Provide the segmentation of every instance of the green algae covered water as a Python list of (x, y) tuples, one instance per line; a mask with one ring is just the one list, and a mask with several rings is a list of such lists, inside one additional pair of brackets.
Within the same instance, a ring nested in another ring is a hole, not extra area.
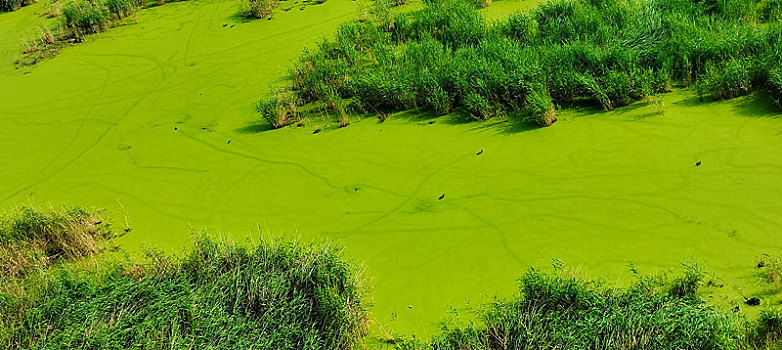
[[(716, 306), (730, 307), (743, 301), (742, 295), (762, 295), (767, 304), (779, 304), (779, 296), (769, 295), (757, 279), (754, 264), (766, 254), (782, 255), (782, 118), (755, 96), (720, 102), (703, 102), (686, 90), (664, 96), (664, 112), (643, 102), (607, 113), (586, 109), (563, 109), (555, 126), (539, 129), (512, 122), (467, 122), (458, 114), (435, 119), (411, 111), (378, 123), (377, 119), (352, 120), (351, 127), (340, 129), (326, 118), (312, 117), (306, 127), (268, 130), (258, 123), (254, 108), (257, 99), (272, 90), (297, 54), (359, 13), (360, 2), (333, 0), (321, 5), (277, 13), (273, 21), (239, 21), (235, 2), (202, 0), (170, 4), (141, 12), (138, 24), (116, 27), (31, 68), (14, 69), (13, 60), (21, 45), (4, 34), (36, 29), (35, 6), (0, 16), (0, 163), (0, 205), (5, 207), (30, 201), (108, 207), (118, 224), (134, 228), (120, 243), (131, 254), (149, 245), (177, 252), (189, 244), (191, 231), (204, 229), (236, 240), (282, 237), (335, 242), (373, 278), (375, 331), (427, 335), (450, 309), (514, 293), (516, 277), (532, 266), (549, 267), (555, 259), (615, 285), (631, 280), (630, 263), (642, 274), (663, 272), (695, 260), (708, 268), (719, 286), (705, 289)], [(499, 16), (532, 3), (500, 0), (487, 10), (487, 16)]]

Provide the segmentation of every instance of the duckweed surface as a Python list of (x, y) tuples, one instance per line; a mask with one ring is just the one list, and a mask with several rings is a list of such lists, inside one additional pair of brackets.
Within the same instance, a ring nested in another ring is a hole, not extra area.
[[(358, 15), (359, 1), (328, 1), (322, 5), (276, 12), (273, 20), (243, 22), (233, 1), (198, 0), (140, 11), (139, 24), (115, 27), (30, 68), (13, 66), (22, 45), (5, 33), (35, 32), (36, 4), (0, 17), (0, 206), (37, 201), (59, 205), (80, 203), (112, 210), (115, 222), (127, 222), (134, 231), (119, 240), (130, 253), (147, 244), (177, 251), (190, 243), (190, 229), (204, 229), (237, 239), (258, 239), (258, 234), (335, 241), (373, 277), (375, 332), (428, 334), (452, 307), (514, 293), (514, 279), (530, 266), (549, 266), (554, 259), (605, 278), (611, 284), (627, 284), (632, 278), (628, 264), (646, 274), (678, 267), (679, 262), (696, 260), (709, 267), (717, 285), (704, 290), (717, 306), (731, 307), (743, 301), (742, 295), (761, 295), (768, 304), (779, 304), (779, 296), (766, 295), (757, 280), (755, 264), (765, 254), (782, 254), (782, 118), (757, 95), (723, 102), (702, 102), (689, 90), (664, 95), (664, 113), (656, 106), (640, 103), (605, 113), (588, 107), (565, 109), (552, 127), (542, 128), (511, 122), (470, 122), (458, 113), (435, 119), (413, 111), (392, 116), (382, 124), (375, 119), (352, 120), (348, 129), (313, 116), (305, 127), (268, 130), (254, 110), (259, 95), (273, 91), (295, 57), (344, 21)], [(502, 16), (532, 2), (498, 1), (486, 10), (489, 16)]]

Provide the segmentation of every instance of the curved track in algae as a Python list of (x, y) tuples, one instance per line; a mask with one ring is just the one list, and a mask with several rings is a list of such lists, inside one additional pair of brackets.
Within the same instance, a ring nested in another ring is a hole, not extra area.
[[(743, 294), (759, 293), (752, 264), (763, 254), (782, 254), (782, 138), (782, 119), (752, 98), (703, 104), (686, 92), (665, 95), (666, 112), (660, 116), (652, 106), (638, 104), (609, 113), (564, 111), (556, 125), (538, 130), (513, 123), (465, 123), (455, 114), (428, 124), (413, 113), (396, 116), (381, 124), (374, 119), (355, 121), (345, 130), (330, 126), (315, 136), (310, 131), (326, 122), (313, 120), (315, 126), (268, 131), (255, 126), (254, 102), (274, 85), (301, 50), (357, 13), (355, 1), (333, 1), (302, 11), (280, 12), (273, 21), (237, 22), (235, 2), (192, 1), (142, 11), (139, 24), (115, 28), (21, 74), (9, 66), (0, 71), (0, 206), (31, 201), (106, 206), (116, 213), (126, 213), (134, 232), (122, 240), (130, 251), (147, 244), (178, 250), (189, 242), (189, 228), (206, 228), (239, 239), (256, 235), (258, 226), (268, 235), (332, 240), (346, 247), (350, 257), (365, 264), (374, 286), (374, 316), (381, 328), (395, 332), (427, 334), (449, 308), (514, 292), (514, 279), (530, 266), (549, 266), (552, 257), (617, 283), (629, 281), (628, 261), (644, 273), (669, 269), (688, 259), (700, 260), (725, 282), (725, 287), (707, 290), (719, 304), (731, 305)], [(498, 2), (488, 9), (496, 14), (513, 7), (513, 2)], [(0, 27), (10, 21), (21, 13), (0, 14)]]

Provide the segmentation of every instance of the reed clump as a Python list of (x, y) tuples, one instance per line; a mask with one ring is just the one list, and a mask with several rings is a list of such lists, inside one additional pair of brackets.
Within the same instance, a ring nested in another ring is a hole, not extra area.
[(246, 0), (243, 12), (246, 17), (258, 18), (256, 19), (271, 17), (273, 10), (276, 5), (276, 0)]
[(695, 293), (704, 275), (698, 270), (689, 269), (672, 283), (668, 283), (665, 278), (642, 278), (628, 288), (607, 288), (600, 282), (585, 280), (564, 272), (545, 274), (533, 269), (520, 278), (518, 296), (505, 300), (497, 300), (479, 311), (479, 322), (461, 322), (457, 319), (444, 323), (442, 332), (427, 342), (416, 339), (399, 341), (398, 349), (432, 349), (445, 350), (468, 349), (726, 349), (774, 349), (782, 333), (782, 318), (779, 312), (772, 309), (764, 310), (757, 321), (751, 322), (736, 314), (715, 309), (709, 306)]
[(295, 99), (295, 95), (285, 92), (278, 92), (273, 98), (262, 100), (258, 105), (256, 109), (273, 128), (280, 128), (291, 124), (299, 120), (300, 113), (298, 109), (298, 105)]
[(490, 23), (482, 17), (474, 0), (425, 0), (423, 10), (407, 13), (394, 13), (391, 1), (376, 1), (371, 19), (344, 23), (332, 39), (323, 41), (314, 49), (306, 51), (292, 67), (290, 91), (303, 106), (335, 99), (353, 99), (365, 110), (383, 114), (414, 108), (426, 109), (439, 116), (460, 108), (479, 120), (500, 116), (532, 120), (544, 126), (555, 122), (557, 109), (574, 101), (590, 101), (606, 111), (671, 91), (673, 85), (693, 86), (703, 95), (718, 99), (735, 98), (763, 89), (778, 101), (782, 99), (782, 78), (781, 72), (782, 32), (777, 1), (733, 0), (726, 1), (650, 0), (646, 1), (556, 0), (545, 2), (530, 12), (519, 12), (506, 19)]
[[(19, 322), (6, 327), (0, 342), (5, 349), (57, 348), (222, 349), (350, 349), (357, 345), (367, 330), (367, 315), (363, 281), (359, 271), (341, 259), (339, 250), (291, 243), (266, 244), (250, 247), (200, 237), (189, 252), (179, 259), (153, 250), (142, 264), (116, 262), (97, 272), (65, 268), (50, 276), (42, 289), (30, 298)], [(0, 310), (12, 308), (17, 300), (0, 295)]]

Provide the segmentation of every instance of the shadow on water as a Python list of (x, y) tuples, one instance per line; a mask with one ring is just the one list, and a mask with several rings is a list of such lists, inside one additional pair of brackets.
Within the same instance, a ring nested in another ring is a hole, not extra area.
[[(482, 132), (486, 131), (501, 134), (514, 134), (541, 129), (541, 126), (534, 122), (510, 113), (502, 119), (495, 117), (488, 120), (477, 120), (462, 108), (457, 108), (451, 113), (444, 116), (438, 116), (425, 108), (416, 108), (405, 111), (383, 114), (388, 119), (399, 120), (424, 126), (435, 124), (456, 125), (470, 125), (470, 130)], [(731, 103), (736, 114), (751, 117), (762, 117), (777, 118), (782, 117), (778, 104), (764, 93), (754, 93), (750, 95), (729, 100), (714, 100), (709, 97), (703, 97), (693, 93), (689, 93), (682, 97), (668, 94), (662, 94), (666, 102), (681, 108), (702, 108), (707, 107), (711, 104), (724, 103)], [(664, 111), (653, 110), (652, 102), (636, 101), (629, 105), (615, 108), (611, 112), (621, 115), (632, 116), (632, 120), (637, 121), (664, 115)], [(581, 99), (558, 106), (558, 113), (565, 111), (572, 113), (578, 117), (585, 116), (596, 116), (605, 112), (600, 106), (590, 99)], [(268, 124), (262, 121), (252, 123), (235, 131), (241, 134), (251, 134), (269, 131), (274, 129)], [(374, 120), (378, 123), (384, 122), (380, 113), (369, 113), (361, 115), (353, 115), (363, 120)], [(341, 128), (328, 122), (318, 128), (316, 133), (336, 130)], [(648, 112), (643, 111), (648, 108)]]
[(716, 100), (708, 96), (704, 97), (693, 94), (678, 101), (672, 103), (678, 107), (691, 108), (706, 107), (711, 104), (722, 103), (732, 103), (732, 109), (738, 115), (747, 117), (770, 118), (777, 118), (782, 117), (778, 104), (767, 94), (763, 92), (756, 92), (749, 95), (727, 100)]
[(506, 116), (504, 120), (500, 120), (498, 116), (487, 120), (478, 120), (472, 116), (462, 108), (456, 108), (452, 113), (442, 116), (438, 116), (431, 112), (423, 109), (415, 109), (395, 114), (389, 117), (416, 123), (423, 126), (429, 125), (437, 123), (454, 126), (459, 125), (467, 125), (471, 126), (470, 130), (475, 131), (484, 131), (493, 132), (499, 134), (512, 134), (535, 130), (542, 127), (537, 124), (528, 120), (523, 120), (514, 115)]
[(253, 134), (273, 130), (270, 124), (263, 122), (255, 122), (240, 128), (238, 128), (234, 131), (240, 134)]
[(672, 106), (673, 105), (680, 107), (688, 108), (697, 107), (702, 107), (706, 105), (710, 101), (700, 96), (694, 94), (687, 97), (677, 101), (672, 102)]
[(766, 93), (758, 92), (746, 97), (741, 97), (734, 107), (737, 114), (745, 116), (765, 118), (778, 118), (782, 117), (782, 113), (780, 113), (779, 105)]

